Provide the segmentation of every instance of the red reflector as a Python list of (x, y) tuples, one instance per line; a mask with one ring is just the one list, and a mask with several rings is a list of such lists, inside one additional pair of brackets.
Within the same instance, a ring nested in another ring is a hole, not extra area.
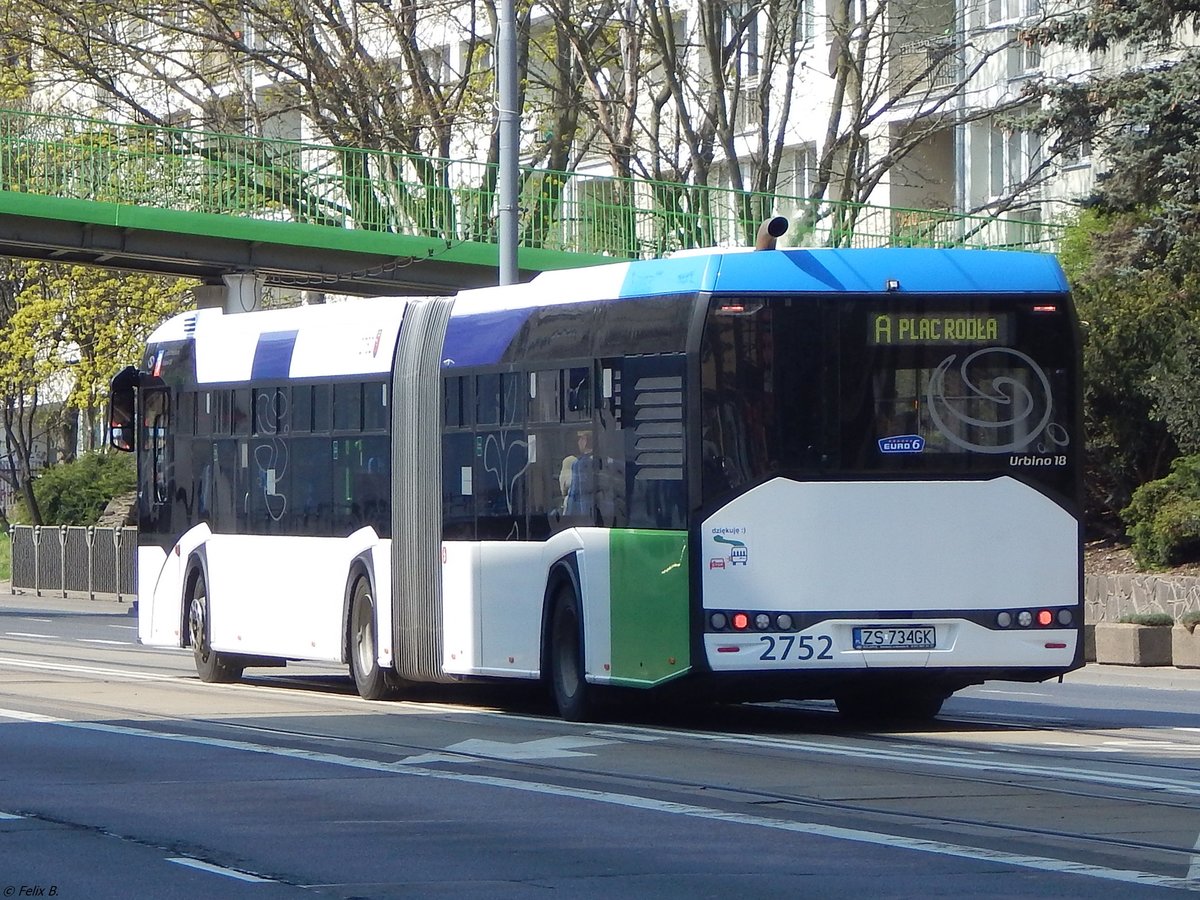
[(1065, 649), (1067, 645), (1064, 643), (1053, 642), (1049, 642), (1045, 644), (1045, 649)]
[(716, 648), (718, 653), (735, 653), (740, 651), (740, 648), (735, 646), (724, 646)]
[(1057, 312), (1057, 306), (1053, 305), (1039, 305), (1033, 307), (1033, 312), (1038, 313), (1050, 313)]
[(738, 630), (745, 630), (749, 624), (749, 618), (747, 614), (743, 613), (735, 613), (732, 619), (733, 627)]
[(1037, 624), (1044, 627), (1053, 623), (1053, 614), (1048, 610), (1042, 610), (1037, 613)]

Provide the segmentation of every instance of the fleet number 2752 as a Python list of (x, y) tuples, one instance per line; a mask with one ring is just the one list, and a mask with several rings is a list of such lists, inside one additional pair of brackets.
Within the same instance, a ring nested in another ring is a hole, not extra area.
[(782, 635), (778, 636), (762, 635), (759, 640), (764, 645), (759, 659), (763, 661), (789, 661), (832, 660), (833, 639), (826, 635)]

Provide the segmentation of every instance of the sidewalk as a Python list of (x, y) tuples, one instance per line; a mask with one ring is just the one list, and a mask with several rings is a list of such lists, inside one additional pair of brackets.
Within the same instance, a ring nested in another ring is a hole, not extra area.
[(32, 591), (13, 592), (8, 582), (0, 582), (0, 610), (15, 610), (124, 615), (133, 615), (135, 606), (132, 597), (119, 601), (112, 595), (102, 595), (93, 600), (88, 598), (85, 594), (72, 594), (64, 598), (60, 592), (43, 592), (40, 597)]
[(1185, 669), (1173, 667), (1144, 667), (1089, 663), (1082, 669), (1064, 675), (1064, 683), (1096, 685), (1115, 685), (1165, 690), (1194, 690), (1200, 692), (1200, 669)]

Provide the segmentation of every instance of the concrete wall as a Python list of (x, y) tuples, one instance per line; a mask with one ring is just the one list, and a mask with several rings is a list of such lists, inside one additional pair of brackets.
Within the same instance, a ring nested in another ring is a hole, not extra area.
[(1085, 575), (1085, 621), (1092, 624), (1104, 622), (1116, 623), (1122, 617), (1136, 614), (1167, 613), (1177, 621), (1185, 613), (1200, 610), (1200, 577), (1188, 576), (1162, 576), (1146, 574), (1107, 576)]

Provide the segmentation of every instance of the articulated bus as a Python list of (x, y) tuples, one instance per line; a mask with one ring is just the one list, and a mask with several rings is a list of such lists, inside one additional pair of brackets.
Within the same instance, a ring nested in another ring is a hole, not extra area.
[(305, 660), (347, 664), (362, 697), (379, 700), (414, 682), (507, 679), (543, 680), (566, 719), (586, 720), (600, 698), (642, 691), (707, 700), (833, 699), (844, 714), (932, 717), (952, 692), (991, 679), (1040, 682), (1082, 663), (1080, 340), (1067, 284), (1053, 256), (1017, 252), (938, 249), (722, 250), (543, 274), (524, 284), (466, 291), (452, 298), (385, 298), (231, 315), (210, 308), (175, 316), (152, 333), (142, 364), (119, 372), (112, 384), (112, 444), (137, 453), (139, 475), (138, 634), (143, 645), (191, 647), (202, 681), (233, 681), (247, 668)]

